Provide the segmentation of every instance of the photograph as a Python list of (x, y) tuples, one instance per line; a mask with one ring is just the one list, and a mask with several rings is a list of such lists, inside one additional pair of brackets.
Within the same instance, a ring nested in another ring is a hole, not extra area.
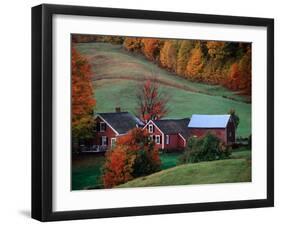
[(114, 36), (95, 34), (71, 34), (71, 157), (71, 190), (148, 187), (251, 182), (251, 131), (252, 43), (215, 40), (175, 39), (163, 37), (142, 37)]

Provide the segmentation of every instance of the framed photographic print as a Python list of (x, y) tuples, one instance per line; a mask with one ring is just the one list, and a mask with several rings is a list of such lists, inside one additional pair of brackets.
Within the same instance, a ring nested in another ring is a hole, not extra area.
[(152, 11), (43, 4), (32, 8), (32, 217), (41, 221), (46, 221), (159, 214), (245, 208), (268, 207), (274, 206), (274, 19)]

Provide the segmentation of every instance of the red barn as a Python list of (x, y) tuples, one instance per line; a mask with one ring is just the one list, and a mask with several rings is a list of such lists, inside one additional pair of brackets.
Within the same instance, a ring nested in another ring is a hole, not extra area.
[(176, 149), (181, 150), (179, 149), (184, 149), (186, 145), (188, 136), (188, 126), (189, 120), (190, 119), (187, 118), (183, 119), (169, 119), (155, 120), (151, 120), (145, 125), (143, 129), (147, 130), (147, 131), (150, 135), (151, 139), (153, 139), (156, 145), (159, 149), (175, 150)]
[(143, 124), (139, 119), (128, 112), (124, 112), (116, 111), (118, 112), (104, 113), (98, 113), (95, 119), (96, 125), (96, 134), (94, 138), (93, 139), (92, 151), (105, 151), (110, 148), (114, 146), (115, 143), (117, 138), (128, 133), (128, 131), (136, 127), (143, 126)]
[(87, 148), (83, 151), (96, 152), (105, 151), (113, 147), (118, 137), (125, 135), (130, 130), (137, 127), (141, 127), (147, 131), (159, 149), (174, 150), (180, 150), (186, 147), (189, 137), (194, 136), (201, 137), (210, 132), (227, 144), (231, 144), (235, 142), (235, 125), (233, 120), (230, 115), (200, 115), (196, 114), (192, 115), (191, 119), (187, 118), (181, 119), (171, 119), (151, 120), (145, 124), (138, 118), (128, 112), (120, 112), (120, 109), (116, 109), (116, 112), (104, 113), (97, 114), (95, 119), (96, 125), (96, 131), (95, 136), (90, 143), (90, 148)]
[(200, 115), (194, 114), (191, 118), (190, 122), (188, 126), (189, 134), (191, 136), (201, 137), (205, 135), (205, 134), (209, 132), (213, 134), (223, 141), (226, 144), (231, 144), (235, 142), (235, 125), (233, 120), (230, 115)]

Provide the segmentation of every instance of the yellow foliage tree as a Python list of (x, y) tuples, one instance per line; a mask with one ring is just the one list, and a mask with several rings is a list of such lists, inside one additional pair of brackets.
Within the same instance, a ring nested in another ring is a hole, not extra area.
[(164, 42), (164, 46), (163, 47), (160, 51), (160, 62), (161, 66), (162, 66), (171, 70), (174, 70), (175, 72), (176, 64), (176, 58), (177, 54), (176, 43), (177, 45), (176, 41), (170, 40), (168, 40)]
[(213, 58), (217, 60), (220, 60), (224, 58), (225, 54), (226, 54), (224, 50), (225, 44), (225, 42), (213, 41), (207, 41), (206, 45), (208, 49), (208, 54)]
[(176, 73), (180, 75), (184, 75), (188, 59), (189, 59), (190, 52), (193, 47), (193, 42), (190, 40), (181, 40), (179, 44), (179, 50), (177, 56), (177, 61), (176, 66), (177, 64)]
[(151, 38), (145, 38), (141, 40), (142, 46), (142, 51), (144, 55), (145, 55), (147, 59), (152, 60), (157, 60), (159, 53), (160, 49), (159, 48), (160, 41), (159, 39)]
[(142, 39), (140, 38), (136, 38), (126, 37), (123, 43), (124, 48), (129, 51), (140, 51), (141, 49), (141, 45), (142, 47), (141, 43)]
[(185, 73), (187, 77), (194, 79), (198, 79), (201, 77), (200, 74), (203, 68), (203, 55), (201, 49), (197, 47), (198, 48), (194, 48), (191, 52), (191, 55), (186, 67), (186, 73)]

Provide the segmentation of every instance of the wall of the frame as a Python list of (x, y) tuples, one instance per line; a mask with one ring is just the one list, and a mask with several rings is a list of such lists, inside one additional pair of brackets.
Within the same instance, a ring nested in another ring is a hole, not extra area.
[[(1, 180), (0, 193), (0, 225), (37, 225), (40, 223), (30, 218), (30, 200), (31, 178), (30, 174), (31, 156), (31, 125), (31, 103), (30, 99), (31, 95), (31, 64), (30, 60), (31, 38), (31, 20), (30, 7), (42, 3), (42, 1), (33, 0), (25, 1), (15, 0), (13, 1), (3, 1), (1, 5), (0, 65), (1, 65), (0, 99), (1, 106), (0, 117), (0, 142), (0, 176)], [(281, 67), (278, 63), (281, 59), (281, 28), (281, 22), (280, 7), (277, 0), (259, 1), (247, 1), (243, 0), (223, 1), (215, 0), (209, 1), (205, 0), (187, 1), (180, 0), (166, 1), (160, 1), (142, 0), (138, 1), (128, 0), (93, 0), (49, 0), (47, 3), (97, 6), (106, 7), (135, 8), (149, 10), (178, 11), (198, 13), (223, 14), (242, 16), (272, 17), (276, 19), (275, 23), (276, 33), (275, 37), (276, 69), (275, 73), (276, 77), (276, 108), (275, 112), (277, 116), (281, 115), (280, 99), (281, 95), (281, 90), (278, 86), (281, 82)], [(54, 223), (56, 225), (121, 225), (125, 226), (150, 225), (227, 225), (276, 225), (280, 222), (281, 202), (281, 174), (281, 164), (277, 164), (281, 157), (280, 151), (281, 147), (281, 131), (276, 129), (276, 177), (276, 208), (271, 208), (195, 213), (137, 217), (78, 221)], [(277, 129), (281, 124), (280, 117), (276, 117), (275, 125)]]

